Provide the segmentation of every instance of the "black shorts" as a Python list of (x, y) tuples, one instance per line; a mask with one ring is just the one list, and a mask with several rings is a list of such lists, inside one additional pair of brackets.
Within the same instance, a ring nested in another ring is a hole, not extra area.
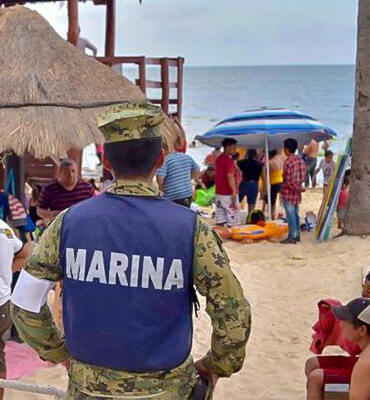
[[(270, 190), (271, 196), (271, 205), (274, 206), (275, 206), (277, 199), (278, 195), (281, 191), (281, 184), (275, 184), (271, 185), (271, 192)], [(267, 193), (264, 197), (264, 200), (267, 204), (268, 200)]]

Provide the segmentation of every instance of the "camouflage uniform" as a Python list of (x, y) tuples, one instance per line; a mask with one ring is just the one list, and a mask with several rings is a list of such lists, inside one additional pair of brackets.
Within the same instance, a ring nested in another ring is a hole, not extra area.
[[(250, 333), (251, 319), (250, 307), (245, 298), (240, 284), (230, 269), (229, 260), (222, 246), (220, 239), (204, 221), (198, 217), (194, 242), (193, 278), (195, 287), (201, 295), (205, 296), (207, 304), (206, 310), (212, 320), (213, 332), (211, 349), (203, 360), (206, 367), (221, 377), (227, 377), (241, 369), (245, 356), (245, 347)], [(190, 399), (196, 378), (195, 368), (191, 355), (183, 364), (171, 370), (160, 372), (136, 373), (120, 370), (115, 370), (87, 364), (71, 359), (71, 367), (69, 373), (68, 399), (88, 400), (103, 399), (147, 398), (162, 400), (181, 400)], [(44, 305), (39, 313), (33, 313), (12, 305), (13, 319), (21, 337), (40, 354), (41, 358), (56, 363), (69, 359), (64, 340), (54, 323), (48, 306)], [(60, 263), (59, 245), (62, 221), (66, 212), (62, 212), (44, 233), (25, 269), (36, 278), (57, 282), (62, 279), (62, 269)], [(107, 189), (110, 193), (121, 196), (158, 196), (157, 190), (145, 182), (117, 180)]]

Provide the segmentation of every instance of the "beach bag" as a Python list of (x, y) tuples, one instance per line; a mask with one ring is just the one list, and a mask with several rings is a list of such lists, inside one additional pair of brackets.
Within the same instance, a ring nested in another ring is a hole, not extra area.
[(215, 191), (215, 186), (210, 187), (212, 188), (206, 189), (198, 189), (196, 192), (195, 199), (195, 203), (199, 206), (203, 207), (207, 207), (210, 206), (215, 199), (216, 196)]

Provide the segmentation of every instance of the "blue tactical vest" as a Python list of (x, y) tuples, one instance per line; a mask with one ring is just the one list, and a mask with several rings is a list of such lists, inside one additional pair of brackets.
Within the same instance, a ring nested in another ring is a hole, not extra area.
[(140, 372), (172, 369), (184, 362), (190, 353), (192, 341), (192, 272), (194, 237), (196, 218), (195, 213), (164, 199), (152, 197), (122, 196), (103, 194), (74, 206), (65, 214), (62, 227), (60, 249), (64, 280), (63, 301), (63, 317), (67, 350), (76, 359), (85, 363), (116, 369)]

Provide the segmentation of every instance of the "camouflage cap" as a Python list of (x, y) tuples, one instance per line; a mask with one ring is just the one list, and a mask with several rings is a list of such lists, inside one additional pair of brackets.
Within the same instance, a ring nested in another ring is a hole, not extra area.
[(111, 106), (98, 116), (98, 127), (103, 134), (106, 143), (129, 141), (153, 137), (161, 137), (159, 126), (164, 121), (164, 114), (160, 107), (147, 103), (125, 103)]

